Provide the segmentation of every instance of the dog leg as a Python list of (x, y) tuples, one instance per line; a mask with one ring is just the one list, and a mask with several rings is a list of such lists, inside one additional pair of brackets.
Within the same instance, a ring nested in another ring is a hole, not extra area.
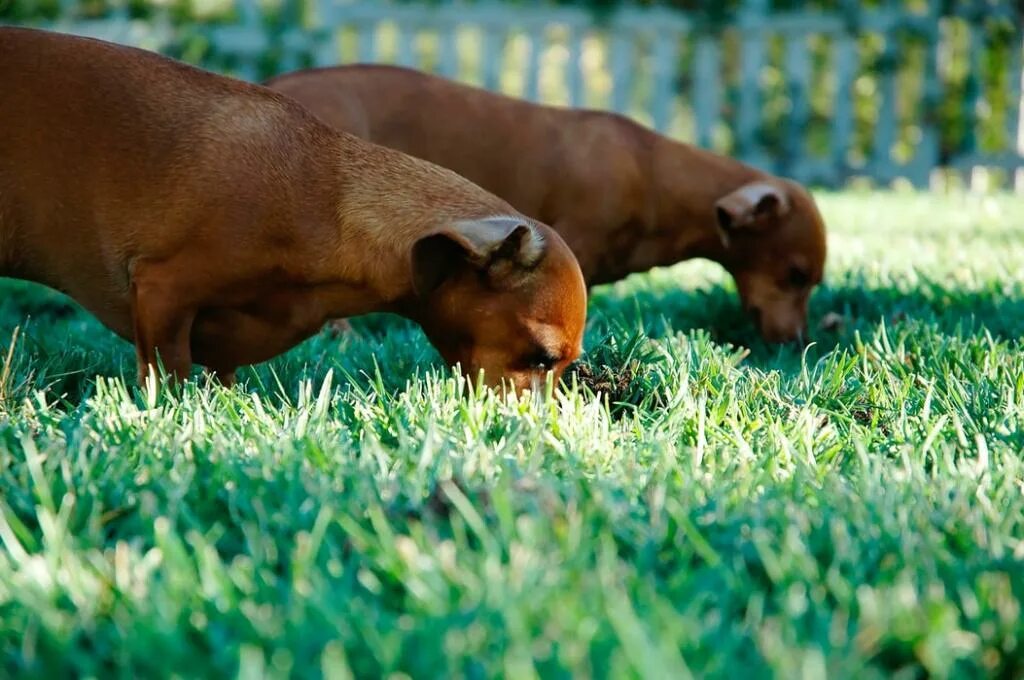
[(232, 388), (236, 383), (236, 370), (217, 369), (207, 366), (204, 370), (209, 375), (213, 376), (220, 384), (226, 388)]
[(160, 362), (172, 380), (181, 381), (188, 377), (192, 366), (190, 343), (191, 326), (195, 316), (195, 308), (187, 303), (188, 297), (180, 286), (174, 285), (173, 280), (158, 268), (139, 263), (134, 269), (132, 277), (132, 312), (140, 385), (144, 385), (151, 369), (155, 372)]

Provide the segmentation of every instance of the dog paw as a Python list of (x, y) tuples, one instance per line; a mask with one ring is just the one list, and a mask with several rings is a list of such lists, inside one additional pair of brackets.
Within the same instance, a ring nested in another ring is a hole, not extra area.
[(331, 337), (337, 338), (352, 332), (352, 327), (350, 323), (347, 319), (337, 319), (330, 321), (325, 325), (325, 329)]

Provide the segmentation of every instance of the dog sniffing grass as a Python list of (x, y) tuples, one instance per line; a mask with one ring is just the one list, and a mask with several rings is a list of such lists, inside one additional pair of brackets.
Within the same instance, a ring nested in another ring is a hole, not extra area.
[(240, 373), (241, 387), (230, 390), (199, 382), (160, 397), (133, 388), (134, 351), (65, 299), (27, 284), (4, 282), (0, 310), (4, 346), (0, 350), (0, 673), (5, 676), (356, 676), (636, 676), (923, 677), (1016, 676), (1024, 672), (1024, 392), (1024, 199), (842, 194), (820, 196), (831, 238), (827, 281), (812, 301), (813, 344), (804, 351), (763, 346), (741, 313), (724, 275), (712, 265), (686, 264), (599, 289), (593, 297), (586, 354), (553, 400), (517, 399), (469, 389), (448, 374), (417, 328), (386, 316), (354, 320), (355, 332), (338, 338), (326, 331), (273, 363)]

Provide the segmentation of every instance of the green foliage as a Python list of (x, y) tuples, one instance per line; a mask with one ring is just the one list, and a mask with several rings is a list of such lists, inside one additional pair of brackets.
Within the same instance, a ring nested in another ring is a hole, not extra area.
[(232, 391), (198, 381), (173, 393), (145, 394), (129, 386), (134, 352), (63, 297), (26, 283), (4, 282), (0, 292), (0, 338), (23, 328), (0, 369), (0, 670), (3, 677), (256, 677), (441, 676), (752, 677), (1019, 677), (1024, 670), (1024, 495), (1024, 352), (1023, 199), (842, 194), (820, 196), (832, 232), (828, 280), (812, 300), (816, 343), (803, 353), (758, 344), (737, 308), (732, 286), (717, 267), (697, 261), (631, 278), (594, 294), (585, 356), (556, 397), (519, 400), (473, 389), (444, 371), (418, 328), (385, 315), (355, 320), (355, 334), (338, 339), (324, 333), (272, 363), (245, 372)]

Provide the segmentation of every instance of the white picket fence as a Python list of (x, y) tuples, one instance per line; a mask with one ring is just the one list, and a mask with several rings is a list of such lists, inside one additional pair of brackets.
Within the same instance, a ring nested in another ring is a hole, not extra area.
[[(940, 17), (938, 0), (922, 0), (914, 12), (891, 0), (872, 10), (850, 1), (844, 13), (771, 12), (767, 0), (747, 0), (733, 24), (720, 31), (708, 31), (675, 10), (627, 7), (601, 20), (583, 8), (529, 8), (492, 1), (419, 5), (355, 0), (285, 0), (270, 17), (257, 0), (223, 0), (213, 5), (212, 20), (177, 25), (158, 4), (145, 20), (130, 20), (126, 6), (115, 6), (101, 18), (82, 19), (73, 0), (66, 0), (62, 18), (48, 27), (192, 57), (209, 67), (252, 80), (302, 66), (358, 62), (384, 62), (412, 66), (535, 101), (616, 110), (673, 136), (740, 157), (750, 163), (811, 183), (836, 186), (858, 176), (883, 184), (901, 178), (923, 187), (934, 181), (936, 169), (1012, 183), (1024, 191), (1024, 127), (1021, 120), (1021, 31), (1012, 3), (986, 4), (982, 16)], [(952, 96), (964, 129), (953, 136), (939, 113)], [(982, 56), (1002, 47), (1006, 66), (993, 79)], [(950, 64), (959, 52), (967, 73), (953, 80)], [(1001, 21), (1003, 40), (997, 45), (989, 28)]]

